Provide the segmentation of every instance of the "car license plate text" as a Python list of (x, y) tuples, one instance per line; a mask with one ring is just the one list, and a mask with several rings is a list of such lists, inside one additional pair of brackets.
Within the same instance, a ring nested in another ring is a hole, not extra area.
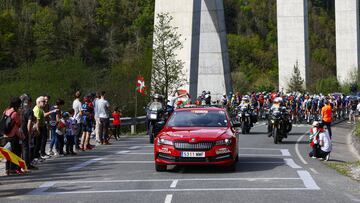
[(181, 157), (205, 157), (205, 152), (181, 152)]

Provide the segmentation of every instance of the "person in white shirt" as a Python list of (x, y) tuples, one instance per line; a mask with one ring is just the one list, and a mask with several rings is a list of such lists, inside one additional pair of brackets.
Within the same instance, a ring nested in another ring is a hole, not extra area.
[(95, 126), (95, 130), (96, 142), (99, 143), (100, 143), (100, 135), (99, 131), (100, 121), (98, 114), (99, 114), (98, 111), (98, 102), (100, 99), (100, 94), (98, 91), (96, 94), (96, 97), (93, 102), (94, 104), (94, 110)]
[(75, 151), (77, 151), (81, 148), (79, 146), (80, 142), (79, 139), (82, 131), (81, 128), (81, 118), (82, 104), (80, 100), (81, 93), (79, 92), (81, 91), (77, 91), (75, 94), (75, 99), (73, 102), (73, 106), (74, 114), (73, 118), (75, 119), (77, 123), (77, 128), (76, 126), (77, 131), (74, 136), (75, 146)]
[(101, 95), (101, 97), (97, 102), (98, 118), (99, 116), (100, 122), (99, 128), (100, 142), (102, 144), (109, 145), (108, 138), (109, 119), (109, 109), (110, 105), (108, 101), (106, 100), (105, 99), (105, 91), (102, 91), (100, 95)]
[(329, 134), (327, 130), (322, 127), (324, 127), (323, 125), (325, 124), (321, 123), (319, 125), (320, 130), (319, 137), (319, 144), (320, 148), (318, 148), (316, 155), (317, 158), (321, 158), (327, 161), (330, 159), (330, 154), (332, 150), (332, 143)]

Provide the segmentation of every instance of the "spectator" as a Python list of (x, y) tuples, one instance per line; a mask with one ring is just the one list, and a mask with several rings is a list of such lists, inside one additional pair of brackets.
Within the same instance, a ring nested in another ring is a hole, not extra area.
[(49, 151), (49, 155), (54, 155), (58, 156), (59, 155), (59, 151), (53, 152), (53, 147), (56, 146), (54, 147), (58, 146), (58, 137), (56, 133), (57, 126), (60, 120), (61, 116), (61, 107), (65, 104), (64, 100), (60, 99), (57, 99), (55, 105), (50, 108), (51, 111), (57, 110), (57, 112), (54, 112), (49, 115), (49, 123), (51, 138), (50, 148)]
[(354, 123), (354, 125), (356, 120), (355, 120), (357, 105), (358, 105), (356, 100), (351, 100), (350, 103), (350, 108), (349, 119), (348, 123), (351, 123), (349, 124)]
[(30, 96), (26, 94), (24, 94), (20, 96), (20, 97), (22, 104), (21, 103), (22, 114), (22, 118), (21, 116), (22, 121), (21, 128), (24, 135), (23, 148), (23, 158), (26, 164), (28, 169), (33, 170), (37, 170), (38, 168), (30, 163), (33, 159), (33, 150), (31, 150), (32, 140), (32, 127), (34, 123), (35, 119), (34, 114), (32, 108), (32, 100)]
[(70, 110), (69, 111), (69, 116), (70, 116), (68, 120), (67, 119), (66, 127), (66, 131), (65, 135), (66, 141), (66, 154), (69, 155), (76, 155), (76, 154), (73, 149), (74, 143), (74, 136), (76, 132), (77, 134), (77, 122), (75, 118), (74, 120), (74, 110), (72, 109)]
[(82, 119), (81, 117), (82, 127), (82, 134), (80, 146), (80, 149), (84, 151), (85, 150), (89, 150), (91, 149), (90, 142), (90, 135), (92, 131), (93, 123), (93, 109), (91, 101), (89, 97), (84, 97), (84, 102), (82, 105), (82, 110), (81, 108), (82, 114)]
[(309, 154), (310, 157), (312, 158), (316, 158), (317, 154), (317, 150), (319, 145), (319, 136), (320, 130), (319, 125), (320, 125), (318, 121), (314, 121), (310, 130), (310, 138), (309, 136), (310, 142), (310, 146), (312, 149), (312, 150)]
[(50, 107), (49, 103), (50, 97), (49, 95), (46, 95), (42, 98), (44, 98), (44, 105), (42, 110), (44, 111), (44, 120), (45, 124), (44, 126), (44, 130), (42, 133), (40, 150), (41, 156), (41, 158), (45, 159), (50, 158), (50, 157), (45, 151), (48, 138), (49, 130), (49, 115), (55, 112), (57, 112), (57, 110), (50, 111)]
[[(330, 136), (329, 135), (328, 131), (323, 128), (323, 124), (321, 122), (319, 125), (319, 132), (320, 130), (319, 137), (319, 146), (316, 151), (316, 157), (324, 160), (327, 161), (330, 159), (330, 153), (332, 149), (332, 145)], [(313, 156), (315, 154), (309, 154), (309, 155)]]
[(43, 109), (45, 104), (45, 100), (43, 96), (41, 96), (36, 99), (36, 105), (33, 109), (34, 115), (36, 119), (36, 122), (34, 126), (34, 130), (36, 135), (35, 140), (35, 145), (34, 150), (35, 150), (34, 154), (35, 162), (39, 161), (38, 160), (42, 161), (43, 158), (46, 158), (46, 156), (41, 156), (40, 152), (42, 143), (43, 136), (46, 136), (47, 130), (45, 124), (45, 114)]
[[(20, 141), (24, 139), (24, 137), (20, 130), (21, 126), (21, 119), (19, 110), (21, 105), (21, 101), (20, 98), (16, 97), (11, 99), (9, 107), (4, 111), (3, 115), (5, 115), (11, 117), (13, 123), (11, 129), (8, 133), (4, 135), (6, 143), (5, 148), (10, 148), (13, 153), (20, 157), (21, 157), (21, 148)], [(19, 167), (7, 160), (6, 165), (6, 175), (10, 175), (10, 173), (24, 174), (23, 173)]]
[(77, 131), (74, 135), (74, 138), (75, 150), (78, 151), (80, 146), (79, 147), (79, 142), (80, 134), (82, 133), (81, 124), (81, 114), (82, 104), (80, 100), (81, 93), (79, 92), (81, 91), (76, 91), (75, 95), (75, 99), (72, 106), (74, 111), (74, 116), (72, 117), (76, 120), (77, 124), (77, 128), (76, 126)]
[(98, 92), (97, 91), (96, 96), (93, 102), (94, 104), (94, 112), (95, 126), (95, 130), (96, 142), (99, 143), (100, 143), (100, 137), (99, 132), (100, 120), (98, 114), (99, 114), (98, 111), (98, 105), (97, 103), (100, 98), (100, 93)]
[(116, 140), (118, 140), (119, 137), (120, 139), (120, 126), (121, 122), (120, 118), (121, 116), (121, 112), (120, 112), (118, 107), (116, 107), (113, 112), (112, 114), (113, 120), (113, 126), (114, 130), (113, 134)]
[(105, 91), (102, 91), (101, 93), (101, 97), (98, 101), (98, 114), (100, 121), (99, 132), (100, 136), (100, 140), (101, 144), (109, 145), (108, 138), (109, 119), (109, 115), (108, 110), (110, 106), (109, 102), (106, 100), (105, 99)]
[(58, 123), (56, 127), (56, 132), (57, 140), (58, 140), (56, 148), (57, 148), (58, 156), (64, 156), (63, 147), (64, 149), (64, 137), (66, 130), (66, 123), (69, 117), (69, 114), (66, 112), (64, 112), (61, 116), (61, 118)]
[(327, 129), (329, 133), (330, 139), (332, 136), (331, 126), (332, 118), (332, 108), (330, 104), (329, 100), (326, 100), (325, 102), (325, 106), (323, 107), (321, 111), (322, 121), (327, 127)]

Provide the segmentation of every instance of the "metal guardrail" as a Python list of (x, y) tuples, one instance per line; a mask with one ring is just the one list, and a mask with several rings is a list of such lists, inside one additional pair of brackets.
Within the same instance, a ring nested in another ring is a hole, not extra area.
[[(137, 117), (126, 117), (120, 118), (121, 122), (120, 126), (129, 126), (133, 125), (144, 124), (146, 120), (146, 116), (141, 116)], [(113, 118), (110, 118), (110, 124), (112, 125)]]

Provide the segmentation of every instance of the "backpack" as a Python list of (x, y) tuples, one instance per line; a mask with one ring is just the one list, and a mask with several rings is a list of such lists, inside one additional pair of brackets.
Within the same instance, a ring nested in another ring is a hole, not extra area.
[(11, 117), (14, 112), (15, 114), (15, 111), (13, 111), (9, 116), (5, 115), (5, 112), (4, 112), (2, 117), (0, 121), (0, 136), (2, 136), (9, 133), (12, 129), (14, 125), (14, 123)]

